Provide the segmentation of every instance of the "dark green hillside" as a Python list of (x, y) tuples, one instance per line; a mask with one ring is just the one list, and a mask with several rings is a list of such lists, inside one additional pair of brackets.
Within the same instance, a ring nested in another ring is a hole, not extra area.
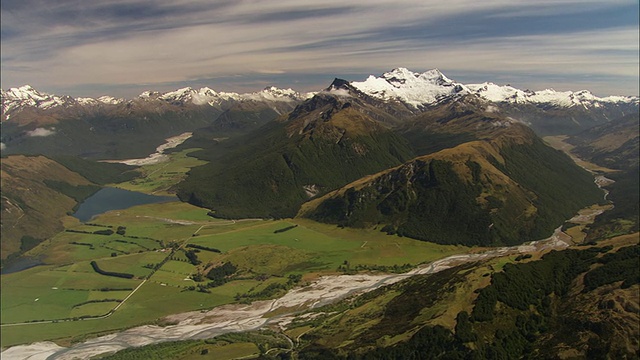
[[(538, 261), (518, 264), (507, 264), (502, 271), (493, 272), (489, 286), (479, 285), (479, 274), (488, 275), (491, 267), (481, 263), (464, 265), (431, 275), (416, 276), (402, 282), (368, 293), (346, 304), (320, 309), (339, 313), (324, 321), (313, 323), (314, 328), (302, 337), (298, 358), (305, 359), (537, 359), (563, 358), (570, 353), (574, 358), (603, 359), (631, 359), (636, 357), (638, 349), (638, 310), (630, 304), (636, 303), (639, 280), (637, 245), (613, 250), (609, 247), (551, 252)], [(471, 289), (482, 286), (474, 303), (460, 302), (460, 289)], [(446, 319), (452, 310), (456, 321), (452, 324)], [(583, 274), (585, 287), (580, 280)]]
[[(330, 95), (318, 95), (313, 99), (298, 107), (286, 121), (270, 123), (241, 139), (236, 139), (234, 144), (242, 142), (246, 145), (231, 152), (225, 157), (191, 171), (186, 181), (179, 185), (179, 198), (197, 205), (213, 209), (216, 216), (232, 218), (245, 217), (287, 217), (295, 215), (300, 205), (310, 197), (318, 193), (322, 194), (363, 176), (397, 165), (411, 157), (412, 153), (403, 139), (380, 124), (350, 107), (349, 102)], [(225, 147), (224, 140), (219, 146)], [(200, 153), (199, 157), (208, 155)]]
[(603, 202), (603, 193), (595, 186), (593, 175), (578, 166), (565, 154), (546, 145), (536, 136), (531, 144), (505, 145), (500, 152), (504, 159), (504, 172), (519, 185), (533, 193), (532, 203), (537, 209), (533, 226), (527, 234), (521, 233), (520, 236), (527, 236), (531, 239), (543, 238), (550, 235), (555, 228), (561, 225), (563, 221), (573, 216), (579, 209), (592, 204)]
[(591, 175), (574, 164), (569, 157), (544, 145), (538, 138), (530, 137), (528, 142), (506, 140), (502, 137), (492, 144), (485, 142), (473, 142), (416, 159), (399, 167), (353, 183), (342, 189), (305, 204), (299, 215), (318, 221), (353, 227), (368, 227), (379, 226), (388, 233), (444, 244), (484, 245), (515, 244), (547, 237), (559, 226), (583, 207), (602, 201), (603, 194), (595, 185)]
[(128, 181), (140, 175), (136, 170), (137, 167), (119, 163), (112, 163), (100, 162), (83, 159), (78, 157), (61, 155), (49, 157), (53, 160), (70, 170), (76, 172), (95, 184), (104, 185), (111, 183), (118, 183)]
[[(481, 193), (482, 188), (479, 183), (470, 186), (455, 173), (452, 162), (437, 160), (425, 161), (417, 160), (411, 163), (413, 174), (403, 168), (399, 171), (390, 172), (383, 180), (359, 190), (352, 188), (347, 189), (342, 196), (330, 198), (320, 204), (315, 211), (306, 216), (314, 220), (352, 227), (370, 227), (379, 223), (388, 224), (383, 230), (389, 233), (444, 244), (458, 244), (487, 246), (493, 244), (493, 236), (490, 230), (492, 221), (488, 211), (484, 210), (476, 199)], [(470, 167), (480, 165), (471, 162)]]
[(474, 97), (469, 96), (458, 100), (438, 105), (419, 115), (404, 121), (395, 128), (397, 132), (407, 139), (417, 155), (425, 155), (456, 146), (470, 141), (495, 138), (499, 133), (504, 131), (504, 124), (510, 122), (499, 114), (488, 110), (485, 102), (480, 101)]

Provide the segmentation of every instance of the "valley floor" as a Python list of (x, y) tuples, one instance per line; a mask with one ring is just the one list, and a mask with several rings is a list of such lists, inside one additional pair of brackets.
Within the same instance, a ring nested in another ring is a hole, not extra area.
[[(247, 305), (237, 304), (219, 306), (207, 311), (196, 311), (167, 316), (165, 322), (173, 325), (164, 326), (146, 325), (84, 341), (69, 347), (61, 347), (54, 343), (44, 342), (12, 347), (2, 352), (3, 359), (86, 359), (101, 354), (160, 342), (193, 339), (205, 339), (232, 332), (255, 330), (267, 325), (285, 329), (297, 314), (306, 310), (333, 303), (348, 296), (364, 293), (402, 280), (415, 275), (436, 273), (461, 264), (502, 257), (530, 254), (540, 255), (554, 249), (562, 249), (571, 245), (573, 239), (559, 228), (550, 238), (519, 246), (499, 248), (468, 254), (453, 255), (417, 267), (407, 273), (395, 274), (363, 274), (324, 276), (303, 287), (293, 289), (276, 300), (257, 301)], [(602, 210), (598, 209), (586, 209), (571, 220), (589, 223)]]

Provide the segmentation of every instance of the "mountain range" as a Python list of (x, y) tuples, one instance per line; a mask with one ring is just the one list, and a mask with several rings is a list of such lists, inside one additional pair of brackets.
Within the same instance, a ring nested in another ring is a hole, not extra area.
[[(270, 87), (258, 92), (243, 94), (216, 91), (206, 87), (196, 90), (188, 87), (165, 93), (146, 91), (135, 98), (128, 100), (105, 96), (97, 98), (75, 98), (44, 93), (27, 85), (1, 91), (2, 113), (0, 117), (3, 129), (1, 141), (5, 153), (62, 153), (94, 158), (121, 158), (142, 156), (162, 143), (162, 139), (201, 127), (215, 124), (222, 113), (227, 120), (234, 111), (261, 113), (253, 129), (282, 114), (289, 112), (298, 104), (317, 93), (300, 93), (292, 90)], [(351, 92), (385, 104), (387, 111), (395, 120), (414, 117), (442, 104), (462, 99), (475, 98), (487, 104), (485, 109), (499, 111), (505, 116), (530, 126), (540, 135), (573, 134), (594, 126), (637, 111), (639, 97), (619, 96), (598, 97), (585, 90), (560, 92), (550, 89), (540, 91), (520, 90), (508, 85), (498, 85), (488, 82), (480, 84), (462, 84), (450, 79), (436, 69), (417, 74), (404, 68), (398, 68), (377, 77), (371, 76), (363, 81), (348, 82)], [(48, 136), (66, 137), (65, 147), (57, 146)], [(126, 146), (138, 136), (137, 147)], [(111, 137), (110, 143), (106, 143), (100, 138)], [(146, 134), (143, 142), (138, 138), (141, 133)]]

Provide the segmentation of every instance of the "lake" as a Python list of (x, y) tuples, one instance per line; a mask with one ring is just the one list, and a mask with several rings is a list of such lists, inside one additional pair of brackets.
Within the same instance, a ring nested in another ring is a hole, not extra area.
[(10, 260), (5, 264), (0, 273), (3, 275), (21, 271), (40, 265), (44, 264), (38, 259), (26, 257), (21, 257), (16, 259)]
[(159, 196), (152, 195), (115, 188), (107, 187), (100, 190), (82, 202), (77, 210), (73, 215), (81, 221), (85, 222), (97, 215), (113, 210), (122, 210), (133, 206), (156, 203), (178, 201), (177, 197)]

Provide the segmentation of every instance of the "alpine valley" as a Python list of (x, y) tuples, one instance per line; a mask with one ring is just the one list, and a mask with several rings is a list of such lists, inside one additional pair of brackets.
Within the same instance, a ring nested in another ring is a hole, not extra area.
[[(639, 97), (618, 96), (598, 97), (588, 91), (520, 90), (508, 85), (457, 83), (436, 69), (418, 73), (401, 68), (360, 81), (334, 80), (327, 88), (310, 94), (271, 87), (255, 93), (241, 94), (186, 88), (166, 93), (147, 91), (134, 99), (74, 98), (43, 93), (27, 85), (2, 91), (2, 357), (21, 359), (38, 353), (39, 358), (172, 359), (200, 358), (321, 359), (632, 359), (640, 356), (639, 139)], [(143, 205), (100, 213), (85, 223), (72, 216), (80, 205), (105, 186), (177, 198), (181, 201)], [(39, 265), (21, 269), (22, 261)]]

